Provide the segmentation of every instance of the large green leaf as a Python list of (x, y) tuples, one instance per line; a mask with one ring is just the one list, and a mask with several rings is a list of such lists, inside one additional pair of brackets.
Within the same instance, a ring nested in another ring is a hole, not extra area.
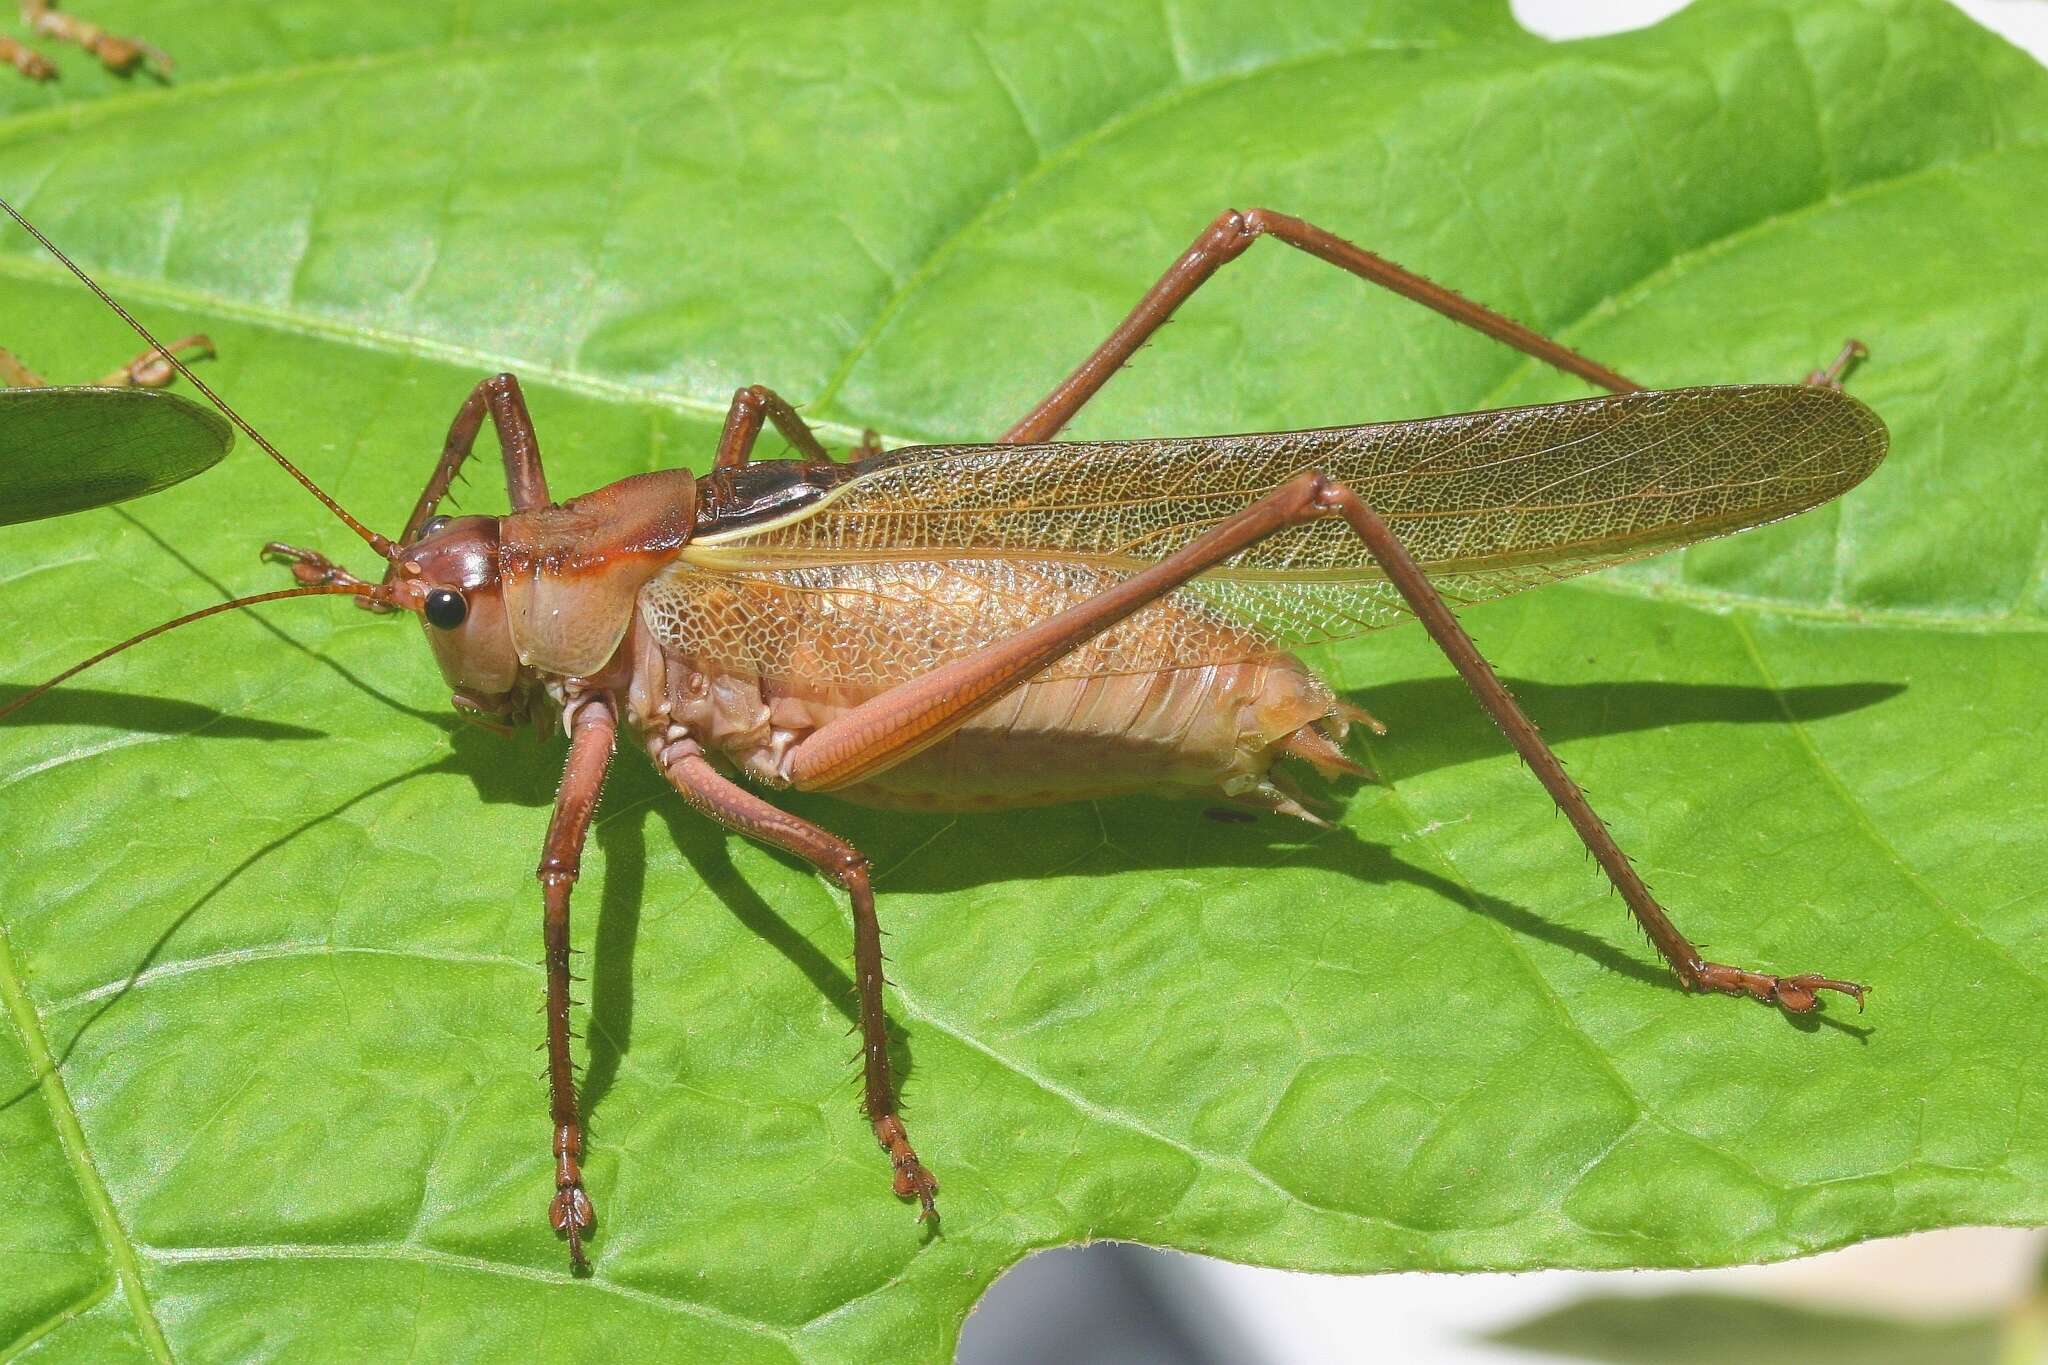
[[(1855, 388), (1892, 426), (1891, 461), (1837, 507), (1632, 571), (1472, 610), (1467, 617), (1684, 925), (1725, 959), (1875, 982), (1871, 1011), (1792, 1023), (1748, 1002), (1679, 993), (1542, 798), (1416, 631), (1365, 640), (1316, 660), (1395, 728), (1369, 755), (1391, 784), (1342, 793), (1338, 828), (1207, 823), (1193, 807), (1138, 800), (950, 820), (792, 800), (876, 860), (914, 1136), (943, 1183), (944, 1235), (921, 1233), (856, 1115), (843, 903), (813, 875), (702, 825), (628, 754), (603, 810), (577, 911), (587, 984), (597, 1277), (573, 1283), (542, 1216), (549, 1180), (538, 1043), (536, 853), (560, 748), (457, 727), (412, 628), (321, 601), (213, 623), (138, 651), (20, 716), (3, 741), (0, 1184), (9, 1207), (0, 1337), (58, 1353), (604, 1354), (939, 1358), (990, 1277), (1032, 1246), (1111, 1236), (1313, 1269), (1680, 1265), (1785, 1256), (1905, 1228), (2048, 1218), (2048, 1101), (2036, 1080), (2048, 1011), (2041, 685), (2048, 656), (2047, 333), (2048, 74), (1937, 2), (1707, 0), (1649, 32), (1555, 47), (1516, 30), (1501, 3), (1049, 3), (385, 6), (101, 3), (91, 16), (176, 50), (179, 84), (122, 86), (71, 60), (61, 89), (0, 86), (0, 187), (161, 328), (212, 333), (211, 379), (373, 525), (397, 525), (466, 386), (501, 365), (525, 375), (558, 490), (705, 457), (732, 385), (771, 383), (843, 437), (867, 423), (900, 440), (985, 437), (1023, 411), (1221, 206), (1265, 203), (1319, 220), (1656, 382), (1793, 378), (1855, 333), (1874, 351)], [(1233, 265), (1075, 427), (1096, 435), (1313, 425), (1568, 396), (1576, 386), (1280, 247)], [(139, 625), (275, 578), (254, 556), (274, 536), (348, 551), (348, 534), (248, 450), (204, 478), (140, 504), (10, 535), (8, 680), (29, 681)], [(48, 373), (93, 373), (135, 343), (15, 238), (0, 257), (7, 343)]]

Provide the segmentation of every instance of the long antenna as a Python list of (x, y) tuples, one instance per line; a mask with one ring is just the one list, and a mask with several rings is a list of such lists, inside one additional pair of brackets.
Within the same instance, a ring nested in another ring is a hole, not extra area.
[(0, 198), (0, 207), (142, 338), (215, 407), (383, 558), (391, 560), (397, 548), (392, 540), (367, 528), (298, 468), (174, 354), (163, 346), (137, 319), (6, 200)]
[(348, 595), (374, 598), (375, 588), (365, 584), (352, 585), (324, 584), (271, 591), (233, 599), (191, 612), (150, 628), (95, 654), (29, 690), (0, 705), (0, 721), (74, 676), (140, 643), (185, 625), (232, 610), (273, 601), (317, 595)]

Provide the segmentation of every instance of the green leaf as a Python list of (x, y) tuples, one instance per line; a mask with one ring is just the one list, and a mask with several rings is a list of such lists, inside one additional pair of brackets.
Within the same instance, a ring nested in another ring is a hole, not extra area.
[(0, 390), (0, 525), (40, 519), (112, 504), (164, 489), (213, 467), (233, 446), (233, 430), (219, 413), (173, 394), (143, 389), (43, 387)]
[[(1312, 218), (1656, 383), (1796, 378), (1855, 334), (1874, 352), (1853, 386), (1894, 432), (1889, 462), (1842, 503), (1766, 530), (1466, 614), (1683, 927), (1726, 960), (1875, 982), (1870, 1012), (1791, 1022), (1747, 1002), (1680, 994), (1544, 799), (1418, 632), (1392, 631), (1313, 660), (1394, 728), (1365, 755), (1389, 782), (1337, 793), (1338, 827), (1215, 825), (1189, 805), (1137, 800), (952, 818), (789, 800), (872, 856), (889, 939), (911, 1132), (943, 1184), (944, 1235), (922, 1234), (856, 1114), (844, 904), (813, 874), (705, 826), (630, 754), (617, 766), (579, 892), (597, 1276), (573, 1283), (542, 1215), (551, 1184), (540, 1062), (537, 854), (561, 747), (459, 727), (409, 626), (320, 601), (211, 622), (127, 655), (13, 720), (0, 745), (0, 1000), (0, 1188), (8, 1198), (0, 1337), (69, 1356), (452, 1353), (941, 1359), (985, 1284), (1029, 1248), (1105, 1236), (1325, 1271), (1705, 1264), (1782, 1257), (1918, 1227), (2048, 1219), (2048, 1093), (2034, 1083), (2048, 1011), (2041, 682), (2048, 659), (2048, 310), (2048, 75), (1935, 0), (1706, 0), (1648, 32), (1557, 46), (1519, 32), (1501, 3), (1029, 3), (166, 7), (106, 0), (91, 17), (173, 51), (177, 84), (119, 86), (70, 57), (61, 88), (0, 87), (0, 188), (155, 326), (214, 336), (207, 377), (362, 518), (396, 528), (469, 385), (498, 367), (523, 375), (557, 491), (707, 458), (733, 385), (770, 383), (842, 441), (871, 424), (895, 440), (989, 437), (1030, 406), (1222, 206), (1265, 204)], [(1582, 391), (1486, 341), (1274, 245), (1230, 266), (1073, 428), (1089, 436), (1296, 427), (1558, 398)], [(255, 561), (265, 539), (356, 548), (311, 501), (249, 449), (209, 481), (11, 538), (9, 682), (31, 682), (136, 627), (278, 578)], [(0, 253), (11, 346), (50, 372), (92, 372), (136, 343), (16, 237)]]
[(1552, 1356), (1619, 1365), (1711, 1365), (1731, 1359), (1853, 1359), (1865, 1365), (1992, 1365), (2002, 1359), (2025, 1361), (2024, 1355), (2001, 1356), (2000, 1324), (1996, 1318), (1971, 1316), (1931, 1321), (1778, 1303), (1723, 1294), (1675, 1293), (1655, 1296), (1593, 1296), (1488, 1335), (1492, 1340)]

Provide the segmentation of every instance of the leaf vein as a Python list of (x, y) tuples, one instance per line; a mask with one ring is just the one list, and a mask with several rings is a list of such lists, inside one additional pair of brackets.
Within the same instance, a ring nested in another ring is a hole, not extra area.
[[(1712, 260), (1774, 230), (1829, 209), (1835, 209), (1924, 180), (1937, 178), (2009, 154), (2041, 149), (2046, 143), (2021, 138), (1974, 153), (1871, 179), (1849, 189), (1828, 193), (1787, 209), (1771, 212), (1674, 255), (1662, 266), (1641, 275), (1638, 279), (1597, 299), (1570, 318), (1548, 324), (1545, 330), (1556, 339), (1565, 340), (1570, 332), (1596, 319), (1614, 316), (1641, 301), (1694, 265)], [(1499, 406), (1512, 387), (1541, 365), (1539, 361), (1522, 357), (1472, 405), (1478, 410)]]
[[(971, 234), (1029, 188), (1129, 126), (1215, 91), (1294, 68), (1344, 60), (1373, 52), (1433, 50), (1440, 44), (1410, 41), (1369, 41), (1323, 48), (1236, 69), (1205, 80), (1175, 84), (1106, 117), (1016, 173), (987, 196), (981, 207), (944, 235), (883, 302), (869, 328), (855, 343), (818, 393), (813, 405), (820, 410), (832, 403), (861, 359), (873, 348), (898, 313)], [(1175, 50), (1176, 69), (1184, 69)]]
[(693, 1317), (751, 1335), (771, 1337), (788, 1345), (791, 1333), (781, 1327), (697, 1301), (666, 1296), (597, 1277), (585, 1278), (533, 1267), (404, 1244), (363, 1244), (353, 1245), (280, 1243), (198, 1247), (167, 1247), (144, 1244), (138, 1249), (150, 1260), (167, 1265), (297, 1260), (402, 1260), (433, 1268), (465, 1270), (482, 1274), (498, 1275), (551, 1285), (572, 1285), (584, 1290), (608, 1294), (658, 1310)]
[(1288, 1202), (1297, 1203), (1352, 1221), (1377, 1224), (1409, 1231), (1420, 1231), (1390, 1218), (1322, 1204), (1286, 1188), (1246, 1158), (1198, 1146), (1156, 1128), (1133, 1115), (1103, 1106), (1022, 1062), (1008, 1056), (959, 1025), (935, 1014), (896, 982), (896, 996), (903, 1012), (935, 1029), (1045, 1093), (1064, 1102), (1082, 1117), (1123, 1129), (1163, 1144), (1206, 1166), (1225, 1169), (1245, 1177)]
[(40, 1015), (26, 988), (9, 936), (0, 927), (0, 999), (5, 1002), (51, 1119), (64, 1157), (92, 1221), (108, 1251), (115, 1274), (136, 1321), (137, 1331), (154, 1359), (168, 1363), (173, 1357), (142, 1280), (136, 1248), (122, 1225), (107, 1188), (94, 1165), (78, 1115), (52, 1057)]
[(1940, 895), (1880, 828), (1866, 804), (1857, 797), (1814, 743), (1808, 727), (1791, 708), (1776, 677), (1765, 660), (1748, 623), (1738, 616), (1731, 616), (1731, 622), (1759, 676), (1779, 706), (1785, 722), (1818, 773), (1872, 844), (1884, 855), (1928, 904), (1939, 911), (1968, 937), (1990, 951), (2038, 989), (2045, 986), (2039, 974), (2021, 961)]

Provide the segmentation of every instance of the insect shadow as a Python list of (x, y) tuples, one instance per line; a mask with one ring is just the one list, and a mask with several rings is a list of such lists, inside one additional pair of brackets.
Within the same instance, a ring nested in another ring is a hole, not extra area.
[[(1532, 713), (1543, 717), (1543, 732), (1551, 744), (1691, 724), (1802, 724), (1860, 710), (1903, 694), (1904, 683), (1862, 682), (1771, 689), (1753, 686), (1662, 682), (1556, 684), (1524, 679), (1503, 680)], [(1373, 757), (1391, 782), (1505, 752), (1498, 732), (1485, 714), (1472, 706), (1462, 681), (1448, 676), (1397, 681), (1352, 693), (1347, 700), (1369, 706), (1391, 726), (1389, 737), (1372, 741)]]
[[(745, 928), (759, 937), (799, 970), (853, 1029), (859, 1024), (854, 978), (840, 959), (851, 957), (845, 942), (817, 943), (792, 924), (754, 889), (729, 855), (733, 837), (671, 799), (671, 790), (647, 764), (619, 764), (593, 830), (604, 857), (602, 892), (592, 953), (588, 958), (589, 1000), (589, 1062), (581, 1085), (585, 1118), (590, 1120), (609, 1091), (632, 1040), (634, 1016), (633, 963), (645, 896), (650, 830), (681, 854), (698, 879)], [(914, 1070), (910, 1032), (891, 1017), (889, 1052), (900, 1079), (907, 1081)], [(773, 850), (759, 850), (802, 876), (812, 872), (809, 863)]]
[[(1362, 839), (1341, 824), (1320, 832), (1292, 821), (1261, 817), (1249, 824), (1205, 825), (1199, 837), (1154, 839), (1116, 845), (1131, 866), (1148, 870), (1270, 866), (1281, 860), (1373, 883), (1407, 883), (1488, 916), (1514, 933), (1562, 947), (1623, 976), (1677, 992), (1683, 987), (1654, 957), (1632, 955), (1627, 938), (1607, 939), (1417, 866), (1389, 846)], [(1903, 694), (1903, 683), (1867, 682), (1785, 688), (1659, 682), (1555, 684), (1508, 678), (1510, 688), (1546, 719), (1546, 736), (1566, 741), (1688, 724), (1800, 724), (1860, 710)], [(1392, 727), (1388, 737), (1371, 741), (1371, 762), (1395, 785), (1428, 772), (1501, 755), (1505, 746), (1485, 715), (1473, 709), (1459, 679), (1435, 678), (1392, 682), (1354, 693), (1346, 699), (1367, 705)], [(1044, 875), (1045, 852), (1029, 838), (976, 839), (972, 859), (914, 856), (914, 851), (948, 823), (943, 817), (909, 817), (863, 812), (838, 821), (877, 860), (879, 885), (899, 891), (946, 892)], [(1129, 808), (1153, 807), (1165, 828), (1198, 819), (1199, 806), (1143, 797), (1126, 798)], [(1863, 1039), (1871, 1029), (1817, 1012), (1783, 1017), (1802, 1032), (1826, 1026)], [(1346, 788), (1324, 794), (1315, 804), (1333, 816), (1370, 788)], [(1017, 819), (1011, 814), (954, 817), (961, 821)], [(829, 821), (836, 815), (820, 800), (816, 818)]]
[[(633, 966), (647, 879), (647, 807), (659, 814), (668, 838), (730, 912), (805, 975), (850, 1024), (856, 1021), (853, 980), (830, 946), (815, 944), (754, 891), (729, 857), (730, 836), (665, 798), (667, 789), (645, 765), (622, 764), (595, 833), (606, 857), (602, 897), (589, 969), (590, 1058), (583, 1088), (585, 1116), (595, 1115), (631, 1045), (634, 1015)], [(1681, 989), (1666, 970), (1608, 940), (1415, 866), (1386, 845), (1363, 840), (1341, 825), (1323, 833), (1263, 817), (1251, 825), (1214, 829), (1200, 839), (1157, 840), (1122, 850), (1145, 869), (1270, 865), (1277, 858), (1374, 883), (1404, 882), (1484, 914), (1512, 932), (1565, 948), (1625, 977), (1668, 989)], [(1509, 679), (1509, 687), (1546, 718), (1550, 738), (1567, 741), (1687, 724), (1805, 723), (1862, 709), (1903, 694), (1903, 684), (1870, 682), (1786, 688), (1664, 682), (1561, 684)], [(263, 627), (386, 706), (444, 731), (451, 746), (445, 756), (371, 785), (254, 850), (177, 916), (53, 1055), (59, 1070), (89, 1030), (143, 978), (183, 926), (244, 874), (284, 846), (392, 787), (439, 771), (466, 776), (481, 803), (547, 808), (560, 758), (548, 744), (505, 744), (448, 714), (409, 707), (267, 621)], [(1453, 677), (1377, 684), (1352, 696), (1389, 721), (1394, 732), (1373, 744), (1372, 758), (1390, 782), (1500, 754), (1501, 740)], [(809, 798), (820, 819), (872, 823), (860, 838), (875, 854), (883, 884), (903, 891), (942, 892), (1043, 874), (1043, 855), (1028, 839), (976, 841), (981, 854), (971, 861), (913, 855), (952, 820), (1015, 819), (1014, 815), (948, 817), (876, 812)], [(86, 689), (61, 689), (20, 723), (78, 723), (208, 738), (324, 739), (322, 731), (231, 715), (198, 703)], [(1802, 1031), (1827, 1026), (1863, 1038), (1870, 1029), (1822, 1014), (1781, 1016)], [(912, 1066), (909, 1033), (892, 1020), (892, 1057), (907, 1080)], [(1196, 815), (1197, 806), (1131, 797), (1129, 801)], [(34, 1092), (41, 1075), (0, 1101), (1, 1111)], [(1356, 798), (1339, 791), (1334, 805)]]
[[(203, 731), (208, 737), (271, 740), (313, 740), (329, 738), (325, 731), (253, 717), (228, 714), (204, 704), (97, 689), (69, 688), (50, 692), (40, 704), (0, 719), (0, 726), (99, 726), (140, 733), (179, 736)], [(27, 685), (0, 683), (0, 706), (31, 690)]]

